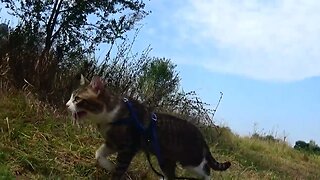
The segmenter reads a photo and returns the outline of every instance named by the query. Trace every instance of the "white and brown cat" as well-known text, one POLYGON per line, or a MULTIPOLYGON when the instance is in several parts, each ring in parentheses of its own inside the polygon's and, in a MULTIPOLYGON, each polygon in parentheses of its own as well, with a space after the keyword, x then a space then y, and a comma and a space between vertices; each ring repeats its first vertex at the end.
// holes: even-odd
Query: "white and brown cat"
MULTIPOLYGON (((139 150, 148 151, 154 155, 154 148, 149 146, 149 144, 140 132, 133 125, 127 124, 114 125, 113 123, 125 118, 130 118, 130 113, 127 106, 121 97, 115 96, 106 88, 103 80, 98 77, 94 77, 91 82, 81 76, 80 87, 73 92, 70 99, 66 104, 69 110, 72 112, 73 120, 79 123, 85 120, 89 121, 97 125, 97 128, 103 137, 105 141, 96 152, 96 158, 100 166, 112 172, 111 180, 121 179, 126 171, 132 159, 139 150), (115 165, 106 158, 116 152, 118 153, 115 165)), ((231 164, 230 162, 219 163, 213 158, 205 141, 200 131, 192 124, 186 120, 170 115, 162 113, 156 113, 157 117, 157 122, 156 127, 157 135, 156 135, 163 163, 161 169, 167 179, 171 180, 175 178, 175 173, 176 163, 180 163, 184 167, 194 172, 206 180, 210 179, 210 168, 219 171, 223 171, 229 168, 231 164)), ((130 100, 133 110, 136 114, 141 124, 147 127, 150 123, 151 119, 151 112, 147 107, 135 100, 130 100)))

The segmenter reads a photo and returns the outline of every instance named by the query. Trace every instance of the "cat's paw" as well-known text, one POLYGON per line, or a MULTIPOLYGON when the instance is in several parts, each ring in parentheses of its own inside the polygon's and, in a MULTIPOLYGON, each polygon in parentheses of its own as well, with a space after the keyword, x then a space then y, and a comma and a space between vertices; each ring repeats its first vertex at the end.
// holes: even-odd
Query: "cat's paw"
POLYGON ((97 158, 97 164, 101 167, 107 170, 108 171, 112 171, 115 167, 115 166, 111 161, 106 158, 102 157, 98 157, 100 158, 97 158))

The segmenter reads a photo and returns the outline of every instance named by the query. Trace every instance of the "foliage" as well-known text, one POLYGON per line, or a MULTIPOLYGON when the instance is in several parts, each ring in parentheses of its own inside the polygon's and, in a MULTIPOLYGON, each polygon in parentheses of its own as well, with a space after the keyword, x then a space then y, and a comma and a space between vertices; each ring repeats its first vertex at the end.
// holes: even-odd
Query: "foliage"
POLYGON ((163 58, 153 58, 150 62, 143 67, 143 74, 139 77, 138 82, 139 88, 141 92, 141 98, 151 107, 158 107, 162 105, 168 96, 177 92, 180 79, 174 69, 176 66, 172 64, 170 60, 163 58))
POLYGON ((34 30, 39 36, 44 37, 43 41, 44 45, 44 52, 47 52, 51 50, 52 45, 57 44, 56 48, 61 48, 61 52, 68 52, 72 49, 79 47, 78 44, 88 43, 88 51, 95 48, 99 43, 104 42, 110 43, 119 38, 123 38, 126 32, 133 29, 134 25, 148 14, 144 9, 145 5, 142 1, 134 0, 91 1, 68 1, 64 0, 42 1, 29 1, 21 0, 17 1, 9 0, 1 0, 7 8, 11 10, 11 14, 19 19, 23 26, 27 26, 29 31, 34 30))
POLYGON ((11 14, 19 19, 19 24, 11 29, 7 39, 0 48, 0 82, 10 83, 14 88, 31 91, 41 100, 60 107, 69 97, 73 89, 77 87, 80 74, 84 74, 89 79, 94 75, 98 75, 107 80, 109 88, 114 92, 123 96, 128 96, 138 99, 150 107, 163 111, 178 114, 197 123, 202 122, 211 124, 210 114, 212 110, 208 109, 207 104, 201 101, 194 91, 188 92, 181 91, 179 86, 180 80, 174 64, 167 58, 149 57, 150 48, 145 49, 141 54, 131 52, 136 37, 130 42, 125 33, 133 29, 135 24, 148 14, 144 9, 145 5, 142 1, 130 0, 122 1, 118 0, 110 1, 74 1, 70 2, 63 0, 46 1, 2 0, 6 7, 11 10, 11 14), (109 43, 109 49, 104 60, 98 61, 93 54, 100 43, 109 43))
POLYGON ((315 154, 316 154, 320 155, 320 149, 319 145, 318 145, 314 142, 316 141, 310 140, 310 142, 308 143, 304 141, 300 140, 295 142, 294 149, 295 149, 308 152, 315 154))
MULTIPOLYGON (((140 53, 132 53, 133 41, 129 43, 125 32, 132 30, 138 22, 148 14, 144 9, 144 2, 135 0, 89 1, 69 1, 61 0, 45 1, 1 0, 15 17, 19 18, 19 23, 15 28, 0 24, 0 110, 0 140, 0 178, 23 178, 39 179, 48 178, 57 179, 80 178, 107 179, 109 174, 95 167, 93 153, 101 141, 100 137, 91 126, 78 130, 68 122, 64 111, 58 111, 42 102, 48 102, 52 105, 62 106, 72 91, 78 84, 78 78, 81 73, 89 78, 97 74, 106 79, 108 88, 119 95, 128 96, 138 99, 149 106, 158 110, 177 114, 198 124, 206 138, 215 151, 214 155, 218 160, 232 159, 233 168, 229 171, 213 175, 217 179, 316 179, 320 177, 319 167, 320 163, 320 156, 293 151, 288 145, 276 139, 272 135, 262 136, 258 134, 250 138, 242 138, 233 134, 228 128, 212 128, 210 115, 215 111, 208 108, 206 103, 202 102, 194 91, 185 92, 179 87, 180 79, 174 65, 168 58, 149 57, 150 47, 140 53), (110 48, 104 60, 99 63, 93 54, 100 43, 108 43, 110 48), (5 91, 9 86, 21 90, 28 90, 28 95, 14 94, 9 96, 5 91), (296 169, 303 170, 300 174, 296 169), (42 101, 37 101, 35 97, 42 101)), ((155 179, 144 160, 144 156, 137 156, 127 176, 131 179, 155 179)), ((301 142, 300 147, 318 151, 319 147, 311 140, 305 147, 301 142)), ((177 169, 180 174, 182 169, 177 169)))
MULTIPOLYGON (((0 122, 0 179, 95 179, 109 179, 110 173, 96 166, 94 158, 94 152, 103 141, 97 132, 90 126, 79 128, 72 126, 66 114, 53 109, 38 101, 29 95, 19 94, 3 94, 0 97, 0 119, 4 120, 0 122)), ((266 141, 238 136, 234 134, 227 128, 223 127, 218 129, 221 133, 217 134, 214 129, 206 127, 203 134, 216 134, 215 139, 211 141, 210 145, 213 156, 219 161, 232 160, 232 165, 230 169, 224 172, 212 172, 211 179, 320 179, 320 174, 319 168, 320 164, 320 156, 317 156, 297 151, 285 143, 266 141)), ((133 161, 126 176, 129 179, 137 180, 142 179, 159 179, 151 170, 143 154, 139 154, 133 161)), ((177 170, 178 175, 191 176, 193 174, 187 174, 179 167, 177 170)), ((115 161, 115 156, 111 156, 111 161, 115 161)), ((152 164, 156 165, 155 160, 152 164)))
POLYGON ((7 40, 9 33, 9 26, 7 24, 3 23, 1 23, 0 26, 0 48, 1 50, 7 40))
POLYGON ((272 135, 271 134, 267 135, 261 135, 257 133, 255 133, 250 137, 254 138, 267 141, 280 142, 281 140, 276 138, 272 135))
POLYGON ((69 92, 77 76, 80 69, 95 61, 92 55, 100 43, 105 43, 114 44, 117 39, 124 39, 126 32, 134 28, 137 23, 149 13, 144 10, 145 5, 142 1, 134 0, 92 1, 69 1, 61 0, 47 1, 1 0, 7 9, 11 10, 11 15, 18 17, 19 24, 11 30, 7 41, 1 46, 0 53, 0 70, 5 79, 10 81, 11 85, 18 89, 23 89, 27 88, 37 95, 42 100, 57 104, 61 103, 69 92))
POLYGON ((5 84, 8 83, 8 80, 5 78, 9 68, 8 65, 7 59, 2 55, 5 54, 6 50, 5 47, 8 41, 9 27, 7 24, 3 23, 1 23, 0 26, 0 90, 4 89, 5 87, 6 89, 5 84))
POLYGON ((212 124, 210 114, 212 114, 212 110, 208 108, 208 104, 202 102, 194 91, 189 92, 185 92, 179 89, 180 79, 175 69, 176 66, 169 59, 163 58, 151 57, 148 55, 151 49, 149 48, 145 49, 142 53, 135 53, 133 54, 131 50, 135 40, 134 38, 131 42, 126 40, 121 43, 114 49, 110 48, 109 52, 105 59, 101 62, 93 61, 86 62, 79 72, 89 79, 91 79, 94 75, 98 75, 106 80, 108 88, 117 95, 131 97, 140 101, 150 107, 160 111, 174 113, 190 120, 198 124, 199 122, 203 123, 212 124), (115 52, 114 57, 111 57, 112 52, 115 52))

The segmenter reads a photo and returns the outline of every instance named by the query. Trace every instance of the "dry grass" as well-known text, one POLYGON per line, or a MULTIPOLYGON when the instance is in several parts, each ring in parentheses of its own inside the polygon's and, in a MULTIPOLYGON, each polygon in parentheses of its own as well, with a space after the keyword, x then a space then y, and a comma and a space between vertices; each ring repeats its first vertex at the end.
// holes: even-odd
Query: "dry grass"
MULTIPOLYGON (((22 94, 0 94, 0 179, 90 179, 108 179, 109 173, 96 166, 94 158, 95 149, 98 148, 102 140, 93 127, 88 126, 81 129, 72 126, 66 112, 56 111, 35 100, 30 96, 22 94)), ((293 149, 285 143, 267 141, 237 136, 232 133, 228 128, 222 128, 220 136, 216 135, 216 139, 211 139, 212 145, 212 150, 214 157, 220 161, 228 160, 232 160, 232 167, 227 172, 213 172, 212 178, 217 179, 320 179, 320 156, 313 155, 302 153, 293 149)), ((157 178, 151 170, 143 154, 139 154, 134 160, 127 174, 128 179, 155 179, 157 178)), ((185 172, 182 169, 178 168, 179 175, 185 172)), ((207 129, 206 134, 211 133, 207 129)), ((110 159, 114 160, 115 156, 110 159)))

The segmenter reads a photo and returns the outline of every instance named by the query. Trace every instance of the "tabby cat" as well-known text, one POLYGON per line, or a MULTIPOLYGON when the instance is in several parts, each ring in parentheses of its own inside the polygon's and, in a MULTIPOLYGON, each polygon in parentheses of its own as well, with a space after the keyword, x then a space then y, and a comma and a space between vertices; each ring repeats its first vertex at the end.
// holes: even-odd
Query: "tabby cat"
MULTIPOLYGON (((97 125, 97 128, 103 137, 105 141, 96 152, 95 156, 98 164, 107 170, 112 171, 112 175, 111 179, 117 180, 122 178, 135 154, 140 150, 154 154, 154 150, 136 128, 129 124, 124 124, 116 125, 113 123, 131 116, 127 106, 121 97, 114 96, 106 87, 101 78, 95 76, 90 83, 81 75, 80 87, 72 93, 70 100, 65 104, 72 113, 73 120, 78 123, 82 123, 85 119, 97 125), (106 158, 116 152, 118 153, 115 165, 106 158)), ((157 122, 156 126, 157 134, 157 139, 161 156, 163 161, 161 169, 167 179, 171 180, 175 178, 175 173, 176 163, 180 163, 184 167, 194 172, 206 180, 210 179, 210 168, 219 171, 223 171, 229 168, 231 164, 230 162, 219 163, 213 158, 205 141, 200 131, 192 124, 187 121, 174 116, 162 113, 156 113, 157 117, 157 122)), ((151 119, 151 111, 139 102, 134 100, 130 100, 133 110, 136 114, 141 124, 147 127, 150 123, 151 119)))

